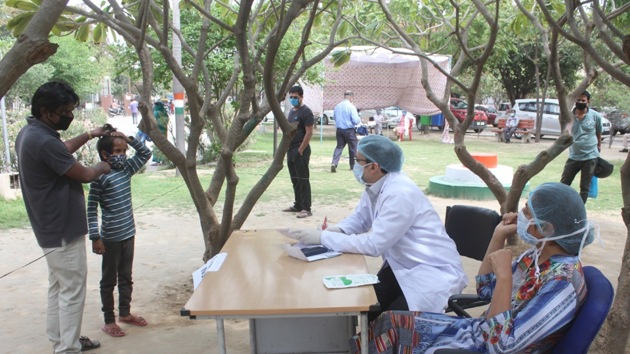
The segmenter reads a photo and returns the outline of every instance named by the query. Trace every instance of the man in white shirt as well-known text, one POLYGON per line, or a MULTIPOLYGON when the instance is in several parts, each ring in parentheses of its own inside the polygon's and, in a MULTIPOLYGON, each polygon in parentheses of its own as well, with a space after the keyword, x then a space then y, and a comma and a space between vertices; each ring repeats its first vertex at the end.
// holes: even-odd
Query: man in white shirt
MULTIPOLYGON (((463 270, 461 259, 454 242, 447 234, 439 216, 427 198, 413 181, 401 171, 404 158, 401 147, 388 138, 377 135, 369 135, 359 141, 356 163, 353 170, 355 178, 366 187, 354 212, 336 225, 328 225, 325 230, 309 229, 295 229, 290 232, 296 238, 307 244, 321 244, 335 251, 368 255, 374 257, 381 256, 384 262, 378 274, 379 282, 374 287, 382 311, 401 310, 443 312, 451 295, 460 293, 467 284, 467 277, 463 270)), ((369 320, 375 319, 380 312, 369 312, 369 320)))
POLYGON ((510 140, 512 136, 517 129, 518 128, 519 120, 516 116, 514 110, 510 110, 508 118, 506 122, 506 126, 503 130, 505 143, 510 143, 510 140))
POLYGON ((374 128, 375 134, 380 135, 382 135, 382 126, 384 119, 381 109, 377 109, 375 114, 373 118, 374 120, 374 128))

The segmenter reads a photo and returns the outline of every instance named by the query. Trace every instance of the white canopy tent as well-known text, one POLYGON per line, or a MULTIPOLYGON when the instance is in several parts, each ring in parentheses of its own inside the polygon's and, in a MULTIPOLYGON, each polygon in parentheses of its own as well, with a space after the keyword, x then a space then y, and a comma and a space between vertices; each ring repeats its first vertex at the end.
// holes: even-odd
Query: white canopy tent
MULTIPOLYGON (((349 90, 354 92, 353 103, 360 109, 372 109, 396 106, 418 115, 432 115, 440 112, 438 108, 426 98, 426 93, 421 83, 422 71, 419 57, 415 55, 409 50, 401 48, 395 48, 395 52, 407 52, 411 54, 399 54, 383 48, 368 46, 356 46, 350 48, 351 56, 348 62, 336 69, 331 62, 331 55, 325 61, 325 80, 323 92, 323 101, 324 110, 331 109, 344 98, 344 92, 349 90)), ((442 97, 446 88, 447 78, 429 62, 428 64, 429 82, 433 91, 438 97, 442 97)), ((430 58, 446 71, 450 73, 450 56, 434 55, 430 58)))

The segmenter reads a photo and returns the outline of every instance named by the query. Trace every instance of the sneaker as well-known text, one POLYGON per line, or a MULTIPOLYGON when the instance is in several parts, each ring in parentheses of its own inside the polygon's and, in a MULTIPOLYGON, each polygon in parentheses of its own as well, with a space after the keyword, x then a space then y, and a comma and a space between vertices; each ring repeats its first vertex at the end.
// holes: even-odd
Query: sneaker
POLYGON ((630 151, 626 148, 621 149, 623 150, 619 150, 619 152, 626 152, 630 151))
POLYGON ((313 215, 312 214, 310 211, 306 210, 301 210, 296 216, 296 218, 305 218, 313 215))
POLYGON ((335 165, 331 165, 331 169, 330 167, 331 173, 336 173, 336 170, 337 166, 335 165))

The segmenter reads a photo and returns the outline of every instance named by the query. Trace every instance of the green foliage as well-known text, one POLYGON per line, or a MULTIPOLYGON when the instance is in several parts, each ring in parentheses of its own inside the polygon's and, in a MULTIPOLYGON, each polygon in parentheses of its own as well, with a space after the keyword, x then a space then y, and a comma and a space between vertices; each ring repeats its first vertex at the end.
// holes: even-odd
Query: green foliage
POLYGON ((350 61, 351 56, 351 52, 350 48, 347 48, 344 50, 333 51, 331 54, 332 57, 331 62, 334 66, 335 67, 339 67, 346 63, 350 61))
MULTIPOLYGON (((26 116, 29 114, 25 112, 21 114, 11 111, 7 111, 7 131, 9 146, 10 159, 9 163, 11 171, 17 171, 17 160, 15 154, 15 141, 20 130, 26 123, 26 116)), ((4 152, 5 142, 4 143, 3 133, 0 137, 0 144, 2 153, 0 157, 0 166, 4 168, 6 161, 6 156, 4 152)))
POLYGON ((98 92, 100 81, 105 74, 104 69, 107 65, 101 62, 108 57, 104 55, 100 55, 101 48, 90 44, 76 41, 74 38, 68 36, 64 37, 52 37, 50 41, 59 44, 58 52, 49 58, 47 63, 55 69, 51 79, 62 80, 70 84, 80 96, 84 96, 98 92))
POLYGON ((10 103, 17 99, 21 100, 25 104, 29 103, 32 95, 38 87, 47 82, 52 78, 55 70, 53 66, 48 63, 41 63, 43 64, 36 65, 32 67, 23 75, 16 82, 7 93, 7 102, 10 103))

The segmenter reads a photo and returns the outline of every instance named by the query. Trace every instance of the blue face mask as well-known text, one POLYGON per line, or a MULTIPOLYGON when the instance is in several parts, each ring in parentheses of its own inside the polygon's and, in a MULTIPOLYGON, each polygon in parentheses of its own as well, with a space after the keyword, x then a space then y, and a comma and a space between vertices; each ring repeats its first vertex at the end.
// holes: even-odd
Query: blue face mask
POLYGON ((289 100, 292 106, 294 107, 298 107, 299 105, 299 99, 297 98, 290 98, 289 100))
POLYGON ((353 169, 353 173, 355 177, 359 183, 365 185, 366 183, 362 178, 364 170, 365 167, 371 164, 372 163, 368 163, 364 165, 360 165, 359 163, 355 163, 353 169))
POLYGON ((518 211, 517 226, 517 232, 521 239, 526 243, 532 245, 536 245, 543 240, 541 240, 532 235, 528 231, 528 227, 532 224, 531 220, 527 218, 522 210, 518 211))
POLYGON ((122 154, 120 155, 109 155, 108 160, 109 163, 113 170, 120 170, 124 168, 127 157, 126 155, 122 154))

